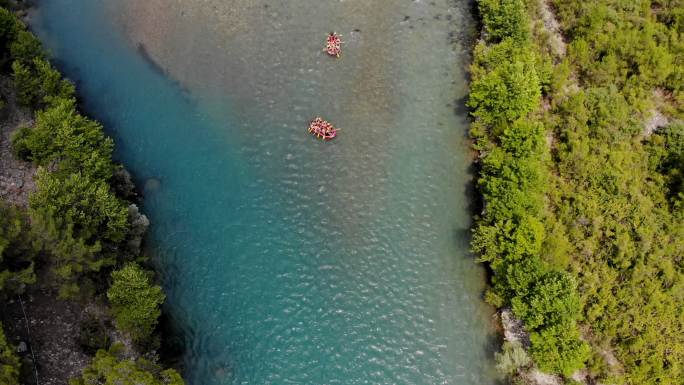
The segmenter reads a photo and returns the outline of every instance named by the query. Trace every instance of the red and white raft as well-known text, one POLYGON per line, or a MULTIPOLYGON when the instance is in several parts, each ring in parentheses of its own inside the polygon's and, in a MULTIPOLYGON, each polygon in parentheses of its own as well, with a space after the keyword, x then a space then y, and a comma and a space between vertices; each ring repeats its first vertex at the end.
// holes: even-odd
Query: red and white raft
POLYGON ((311 121, 309 125, 308 132, 314 135, 318 138, 325 140, 331 140, 335 138, 339 129, 336 128, 330 123, 320 117, 316 117, 311 121))
POLYGON ((341 35, 340 35, 335 32, 332 32, 328 34, 326 41, 326 46, 325 50, 327 54, 334 57, 339 58, 341 53, 341 44, 343 43, 341 39, 341 35))

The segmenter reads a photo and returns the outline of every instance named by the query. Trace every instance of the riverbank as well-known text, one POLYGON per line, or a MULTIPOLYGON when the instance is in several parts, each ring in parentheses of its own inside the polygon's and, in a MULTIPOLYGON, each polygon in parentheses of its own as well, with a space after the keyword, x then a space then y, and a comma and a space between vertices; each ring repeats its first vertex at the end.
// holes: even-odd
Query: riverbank
POLYGON ((494 272, 487 300, 496 305, 507 307, 505 325, 518 325, 522 319, 530 342, 520 342, 520 333, 510 333, 498 359, 500 368, 514 381, 522 380, 534 383, 640 383, 681 382, 682 370, 671 363, 682 361, 681 317, 676 319, 684 304, 671 290, 672 282, 682 278, 681 268, 674 267, 683 248, 680 180, 682 124, 681 81, 677 65, 682 59, 682 45, 663 36, 677 36, 677 27, 669 21, 676 8, 622 9, 606 2, 596 2, 589 11, 583 6, 561 2, 503 2, 480 0, 479 4, 484 26, 482 43, 476 47, 470 103, 476 117, 471 129, 481 155, 479 185, 486 205, 477 222, 473 245, 494 272), (526 75, 512 80, 498 68, 507 67, 512 73, 527 65, 526 75), (644 43, 650 55, 621 49, 644 43), (531 375, 538 369, 562 375, 557 377, 531 375), (638 289, 646 285, 653 290, 647 294, 638 289), (646 57, 659 57, 657 66, 646 57), (517 98, 505 96, 511 91, 517 98))
MULTIPOLYGON (((110 378, 119 366, 127 366, 128 378, 144 374, 151 381, 162 381, 166 384, 183 384, 176 371, 162 369, 141 357, 155 359, 158 342, 152 334, 156 319, 145 320, 158 311, 159 304, 137 303, 151 291, 162 290, 149 279, 153 274, 138 267, 141 239, 149 223, 130 200, 135 198, 129 175, 111 160, 112 141, 103 135, 99 124, 77 112, 73 86, 49 65, 39 42, 13 13, 1 7, 2 31, 0 91, 2 97, 0 151, 0 191, 2 216, 0 220, 0 305, 9 348, 2 352, 2 384, 65 384, 82 376, 100 376, 110 378), (118 282, 117 274, 121 272, 134 271, 125 282, 118 282), (131 298, 123 302, 117 300, 121 289, 131 298), (20 361, 14 362, 14 349, 19 353, 20 361), (101 361, 106 355, 110 360, 106 365, 101 361)), ((25 14, 20 5, 9 5, 19 14, 25 14)))

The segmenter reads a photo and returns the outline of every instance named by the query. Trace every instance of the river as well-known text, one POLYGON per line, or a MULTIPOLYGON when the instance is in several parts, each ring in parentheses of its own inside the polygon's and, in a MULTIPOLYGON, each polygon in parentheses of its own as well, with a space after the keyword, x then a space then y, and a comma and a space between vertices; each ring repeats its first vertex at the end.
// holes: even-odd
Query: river
POLYGON ((185 377, 191 385, 236 384, 494 384, 492 312, 481 300, 485 274, 469 252, 469 228, 467 116, 464 106, 468 44, 473 28, 469 1, 266 0, 41 0, 31 15, 31 25, 44 42, 61 70, 76 82, 86 111, 103 122, 116 143, 116 158, 130 169, 144 194, 144 210, 152 221, 147 250, 159 268, 168 297, 165 308, 184 346, 185 377), (321 142, 306 134, 307 121, 318 114, 342 128, 338 140, 321 142), (324 56, 322 43, 330 29, 342 33, 345 42, 340 60, 324 56))

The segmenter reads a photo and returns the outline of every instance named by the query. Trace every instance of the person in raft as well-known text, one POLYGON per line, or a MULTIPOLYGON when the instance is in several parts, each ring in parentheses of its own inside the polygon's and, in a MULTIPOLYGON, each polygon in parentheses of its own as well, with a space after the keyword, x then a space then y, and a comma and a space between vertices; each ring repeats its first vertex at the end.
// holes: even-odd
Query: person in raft
POLYGON ((339 35, 335 32, 331 32, 328 36, 326 42, 326 51, 330 56, 334 56, 339 58, 341 51, 341 46, 342 42, 339 35))

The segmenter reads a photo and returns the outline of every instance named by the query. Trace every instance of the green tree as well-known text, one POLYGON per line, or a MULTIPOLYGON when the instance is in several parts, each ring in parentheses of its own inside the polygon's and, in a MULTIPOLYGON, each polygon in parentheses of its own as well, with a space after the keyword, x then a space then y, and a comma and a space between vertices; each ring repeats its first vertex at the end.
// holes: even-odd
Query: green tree
POLYGON ((12 64, 13 77, 17 94, 17 100, 24 105, 32 105, 37 98, 37 91, 40 87, 39 83, 39 79, 36 78, 30 66, 18 61, 14 61, 12 64))
POLYGON ((567 377, 571 375, 577 370, 582 368, 589 357, 590 353, 590 349, 586 342, 580 340, 579 333, 575 324, 560 324, 545 328, 539 332, 533 332, 530 336, 531 344, 530 353, 541 370, 548 372, 559 373, 567 377))
POLYGON ((485 30, 488 35, 488 40, 492 42, 498 42, 506 38, 512 38, 516 41, 520 42, 524 42, 528 40, 530 36, 530 21, 526 14, 525 3, 521 0, 478 0, 478 4, 485 30))
POLYGON ((19 371, 20 363, 18 358, 14 352, 14 347, 8 343, 2 329, 2 323, 0 323, 0 384, 7 385, 19 385, 19 371))
POLYGON ((651 138, 649 144, 650 160, 652 169, 665 177, 666 184, 668 188, 668 197, 678 209, 680 215, 684 214, 684 208, 682 204, 677 205, 677 202, 684 202, 684 123, 680 122, 676 122, 656 132, 651 138))
POLYGON ((98 351, 91 365, 85 368, 81 377, 70 380, 69 385, 183 385, 184 382, 179 374, 175 370, 171 369, 164 370, 159 366, 147 360, 141 358, 136 360, 127 359, 118 354, 121 347, 116 345, 108 351, 102 350, 98 351))
POLYGON ((15 38, 10 45, 10 49, 12 60, 19 61, 25 64, 31 64, 35 58, 44 58, 45 56, 40 41, 31 32, 24 30, 19 30, 17 33, 15 38))
POLYGON ((537 256, 530 256, 517 261, 502 260, 492 265, 495 266, 492 282, 495 292, 505 300, 502 304, 510 304, 511 300, 519 296, 525 296, 536 281, 540 279, 546 272, 546 267, 537 256))
POLYGON ((80 288, 79 282, 87 278, 88 273, 99 272, 103 267, 114 266, 117 256, 108 248, 103 251, 102 245, 115 245, 124 240, 129 228, 128 219, 128 210, 125 204, 113 194, 109 186, 104 181, 92 179, 79 173, 61 176, 50 173, 40 167, 36 175, 37 190, 29 196, 29 212, 34 230, 45 245, 46 250, 53 256, 52 267, 57 276, 62 297, 70 297, 79 292, 80 288))
POLYGON ((26 285, 34 283, 36 279, 33 268, 36 251, 29 235, 28 225, 17 209, 6 207, 0 201, 0 292, 4 291, 12 293, 21 293, 26 285))
POLYGON ((538 106, 541 95, 541 86, 536 70, 534 53, 527 47, 521 47, 511 40, 507 39, 500 43, 489 46, 481 43, 476 46, 474 56, 474 62, 471 68, 472 79, 468 105, 474 109, 473 115, 479 118, 486 124, 498 127, 515 121, 524 116, 538 106))
POLYGON ((113 282, 107 293, 110 302, 113 310, 118 328, 129 333, 135 342, 144 342, 149 339, 156 325, 161 312, 160 307, 165 298, 160 286, 151 284, 150 273, 144 270, 138 265, 134 263, 129 263, 119 270, 112 272, 113 282))
POLYGON ((15 16, 8 10, 4 8, 0 8, 0 49, 3 65, 7 59, 7 54, 9 50, 10 44, 14 41, 18 31, 21 29, 21 24, 15 16))
POLYGON ((39 165, 47 166, 55 162, 59 162, 59 169, 64 172, 71 173, 79 172, 96 179, 107 180, 111 178, 114 167, 111 158, 113 147, 113 141, 104 135, 102 126, 98 123, 79 114, 75 107, 75 101, 71 99, 58 98, 53 100, 53 105, 37 113, 35 127, 32 129, 20 130, 13 138, 14 153, 23 154, 30 160, 39 165))
POLYGON ((580 300, 575 281, 569 273, 551 271, 542 278, 534 283, 529 293, 525 297, 519 296, 512 300, 513 310, 516 315, 522 319, 529 330, 535 330, 541 327, 548 327, 561 324, 566 325, 570 324, 578 319, 581 313, 580 300))
POLYGON ((15 60, 12 64, 13 74, 16 90, 17 88, 18 101, 23 105, 40 107, 51 104, 54 99, 72 99, 75 95, 75 89, 72 83, 62 78, 61 74, 56 70, 52 66, 48 61, 40 57, 35 57, 32 61, 25 63, 19 60, 15 60))
POLYGON ((128 206, 114 195, 109 185, 100 180, 93 180, 89 176, 78 173, 70 174, 63 177, 52 174, 41 168, 36 175, 36 181, 37 191, 30 196, 29 200, 30 206, 29 213, 34 219, 50 217, 63 224, 64 228, 71 227, 75 237, 81 238, 89 242, 101 240, 117 243, 123 241, 128 231, 128 206))

